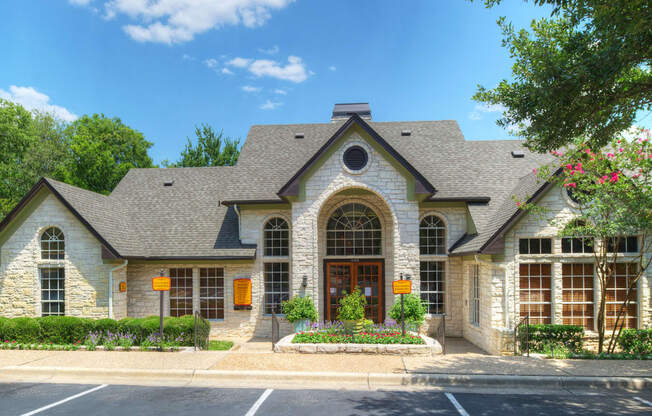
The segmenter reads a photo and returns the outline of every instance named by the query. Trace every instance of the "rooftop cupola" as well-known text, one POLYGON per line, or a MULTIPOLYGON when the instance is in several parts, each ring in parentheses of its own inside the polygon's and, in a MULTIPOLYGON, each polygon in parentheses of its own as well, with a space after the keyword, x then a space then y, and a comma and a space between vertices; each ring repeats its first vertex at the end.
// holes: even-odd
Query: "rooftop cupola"
POLYGON ((370 107, 368 103, 341 103, 339 104, 335 104, 332 114, 331 121, 334 122, 345 120, 355 114, 361 117, 362 119, 370 121, 372 119, 370 107))

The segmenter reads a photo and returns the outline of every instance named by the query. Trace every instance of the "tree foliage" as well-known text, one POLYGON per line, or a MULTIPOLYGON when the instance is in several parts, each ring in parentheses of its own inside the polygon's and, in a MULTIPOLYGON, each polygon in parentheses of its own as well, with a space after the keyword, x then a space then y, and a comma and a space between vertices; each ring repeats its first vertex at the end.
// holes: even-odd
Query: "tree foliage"
MULTIPOLYGON (((505 110, 498 124, 503 127, 513 129, 525 138, 530 149, 545 152, 563 147, 582 136, 591 146, 603 147, 621 132, 632 126, 638 111, 652 108, 652 3, 648 0, 534 0, 534 4, 553 6, 552 17, 531 22, 531 33, 526 30, 517 30, 503 18, 498 21, 503 33, 503 46, 507 47, 514 62, 512 69, 513 81, 504 80, 494 89, 479 88, 473 99, 492 105, 503 105, 505 110)), ((501 0, 485 0, 487 8, 498 4, 501 0)))
POLYGON ((232 166, 236 164, 240 152, 238 148, 239 140, 233 140, 229 137, 223 136, 223 132, 216 133, 211 126, 202 123, 201 127, 195 127, 196 145, 189 138, 184 150, 182 151, 180 160, 175 163, 164 163, 169 167, 194 167, 217 166, 232 166))
MULTIPOLYGON (((652 149, 649 131, 640 130, 640 137, 632 140, 616 139, 608 147, 596 149, 587 142, 579 139, 565 152, 553 151, 557 159, 555 164, 542 168, 538 173, 539 177, 567 190, 571 190, 576 206, 576 216, 571 222, 561 223, 553 218, 549 221, 561 230, 559 236, 575 238, 586 237, 592 238, 594 264, 600 284, 597 290, 599 302, 597 316, 599 340, 599 352, 602 352, 606 329, 605 314, 607 288, 615 277, 616 267, 620 261, 636 265, 636 273, 628 280, 627 295, 619 306, 610 339, 607 352, 612 353, 625 322, 625 314, 630 303, 635 300, 635 294, 638 282, 648 268, 652 259, 652 149), (620 242, 628 236, 638 236, 639 245, 637 253, 620 253, 608 247, 618 247, 620 242)), ((546 217, 546 209, 536 204, 517 201, 519 207, 546 217)))
POLYGON ((142 133, 123 124, 119 118, 109 118, 102 115, 95 114, 91 116, 85 115, 71 123, 65 130, 65 134, 69 143, 69 156, 65 168, 64 178, 67 183, 96 192, 106 194, 110 193, 131 168, 148 168, 153 167, 152 160, 147 153, 152 143, 145 140, 142 133))

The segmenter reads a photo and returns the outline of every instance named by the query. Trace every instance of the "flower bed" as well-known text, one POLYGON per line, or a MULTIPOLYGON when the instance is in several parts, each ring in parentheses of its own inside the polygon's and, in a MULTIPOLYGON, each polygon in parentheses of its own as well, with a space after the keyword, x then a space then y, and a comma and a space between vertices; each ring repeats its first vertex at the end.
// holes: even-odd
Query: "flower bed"
POLYGON ((340 334, 321 332, 301 332, 296 334, 291 342, 295 343, 328 343, 380 344, 424 344, 424 340, 420 336, 407 333, 403 337, 400 331, 398 332, 361 332, 357 334, 340 334))

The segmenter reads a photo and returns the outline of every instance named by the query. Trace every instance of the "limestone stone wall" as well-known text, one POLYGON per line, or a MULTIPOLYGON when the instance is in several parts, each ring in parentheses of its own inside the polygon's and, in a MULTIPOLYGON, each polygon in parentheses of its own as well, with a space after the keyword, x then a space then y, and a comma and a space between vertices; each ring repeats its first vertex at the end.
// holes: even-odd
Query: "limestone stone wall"
MULTIPOLYGON (((322 262, 323 258, 318 238, 320 219, 325 212, 333 208, 329 201, 343 190, 358 189, 369 191, 375 195, 374 202, 375 207, 386 222, 391 222, 391 230, 386 229, 383 236, 385 247, 385 311, 393 303, 394 297, 391 291, 391 281, 399 278, 400 273, 411 274, 418 288, 419 278, 418 224, 419 211, 417 202, 408 200, 407 182, 383 156, 376 152, 357 132, 352 131, 343 140, 340 146, 305 183, 305 200, 292 203, 292 235, 293 245, 292 268, 294 276, 306 276, 308 281, 306 292, 311 294, 319 305, 323 305, 323 293, 322 287, 323 277, 322 262), (352 173, 345 168, 341 160, 344 150, 355 143, 367 149, 369 160, 367 167, 358 173, 352 173)), ((298 277, 292 283, 293 291, 298 293, 301 289, 298 277)))
MULTIPOLYGON (((256 262, 244 262, 243 263, 187 264, 189 263, 169 264, 152 263, 130 264, 127 271, 128 291, 128 317, 142 317, 159 314, 160 304, 160 294, 151 290, 151 278, 159 274, 162 269, 165 276, 169 276, 170 268, 193 268, 193 309, 198 311, 200 306, 199 299, 200 291, 199 268, 222 268, 224 272, 225 297, 224 302, 225 307, 223 320, 211 321, 211 336, 214 338, 271 337, 271 317, 263 316, 262 311, 264 286, 261 271, 255 272, 256 262), (242 277, 252 278, 252 310, 235 310, 233 299, 233 280, 242 277)), ((169 317, 169 292, 164 292, 164 315, 169 317)), ((281 319, 281 335, 290 333, 290 327, 286 320, 281 319)))
POLYGON ((0 316, 12 317, 23 316, 41 316, 40 276, 39 269, 43 267, 64 267, 65 279, 65 315, 98 318, 108 317, 108 274, 112 264, 104 264, 101 257, 101 244, 74 216, 74 215, 50 193, 0 248, 0 316), (54 225, 63 231, 65 242, 65 260, 41 260, 40 239, 42 232, 54 225))

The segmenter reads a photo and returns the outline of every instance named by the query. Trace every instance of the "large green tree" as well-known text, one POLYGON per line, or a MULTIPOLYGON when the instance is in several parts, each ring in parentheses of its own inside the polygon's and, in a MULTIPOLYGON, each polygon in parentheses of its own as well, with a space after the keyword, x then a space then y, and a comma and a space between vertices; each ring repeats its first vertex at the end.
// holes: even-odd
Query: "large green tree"
POLYGON ((229 137, 225 137, 222 131, 216 133, 210 125, 202 124, 201 127, 195 127, 196 143, 194 145, 190 138, 187 139, 188 142, 185 147, 178 162, 174 163, 163 162, 164 166, 171 167, 195 167, 218 166, 231 166, 235 165, 240 153, 238 147, 239 143, 239 139, 234 140, 229 137))
POLYGON ((40 177, 45 176, 52 177, 56 179, 63 179, 62 167, 67 157, 66 147, 62 123, 48 114, 27 111, 21 105, 5 100, 0 100, 0 218, 4 217, 27 192, 40 177))
POLYGON ((148 154, 148 150, 153 144, 146 140, 142 133, 126 125, 118 118, 109 118, 102 115, 95 114, 91 116, 85 115, 68 125, 64 132, 69 144, 69 157, 65 166, 63 176, 66 182, 76 186, 100 193, 109 194, 131 168, 148 168, 153 167, 152 160, 148 154))
MULTIPOLYGON (((577 137, 582 137, 593 146, 604 146, 620 133, 633 125, 639 111, 652 109, 652 3, 648 0, 532 0, 536 5, 552 7, 552 16, 531 22, 531 33, 524 29, 518 31, 502 17, 498 22, 504 34, 503 44, 515 61, 512 68, 512 80, 503 80, 493 90, 480 86, 473 98, 487 104, 504 106, 505 110, 498 124, 506 128, 514 129, 525 138, 530 149, 541 152, 553 150, 572 143, 577 137)), ((502 0, 485 0, 486 7, 493 7, 502 0)))

